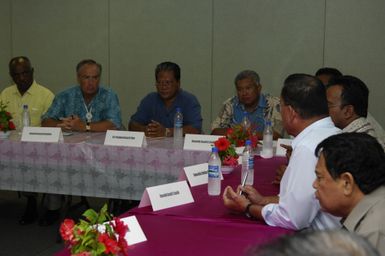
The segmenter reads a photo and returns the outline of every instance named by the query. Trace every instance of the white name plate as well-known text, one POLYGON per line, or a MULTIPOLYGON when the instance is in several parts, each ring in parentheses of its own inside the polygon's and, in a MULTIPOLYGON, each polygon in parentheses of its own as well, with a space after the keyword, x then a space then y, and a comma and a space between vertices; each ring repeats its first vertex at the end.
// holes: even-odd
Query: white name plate
POLYGON ((24 127, 22 133, 21 141, 30 142, 47 142, 56 143, 60 141, 61 143, 63 140, 63 136, 61 128, 57 127, 24 127))
POLYGON ((188 134, 186 134, 185 137, 184 146, 183 150, 192 150, 207 151, 211 151, 212 146, 214 146, 214 142, 219 138, 223 137, 225 136, 209 135, 208 135, 188 134))
POLYGON ((105 138, 104 145, 119 146, 139 147, 146 146, 144 132, 121 131, 118 130, 107 130, 105 138))
MULTIPOLYGON (((144 241, 148 241, 136 217, 134 216, 129 216, 131 217, 122 218, 121 221, 128 226, 128 230, 125 236, 125 240, 126 240, 128 245, 133 245, 144 241)), ((105 225, 98 225, 97 228, 100 232, 104 233, 105 231, 105 225)), ((115 223, 114 222, 113 219, 111 222, 115 223)))
POLYGON ((281 146, 281 144, 287 145, 291 146, 291 144, 293 140, 291 139, 284 139, 280 138, 277 140, 276 151, 276 156, 286 156, 286 149, 281 146))
POLYGON ((147 206, 152 204, 153 211, 156 211, 177 206, 185 204, 194 202, 190 189, 186 181, 177 182, 146 188, 144 192, 140 203, 139 208, 147 206))
POLYGON ((126 242, 127 240, 128 245, 132 245, 145 241, 147 241, 147 239, 136 217, 135 216, 132 216, 128 217, 121 219, 128 227, 129 229, 126 234, 125 236, 126 242))
MULTIPOLYGON (((208 183, 208 163, 202 163, 204 164, 200 164, 184 167, 184 175, 180 178, 183 179, 187 179, 191 187, 192 187, 208 183)), ((221 171, 220 176, 221 176, 221 180, 223 180, 223 176, 221 171)))

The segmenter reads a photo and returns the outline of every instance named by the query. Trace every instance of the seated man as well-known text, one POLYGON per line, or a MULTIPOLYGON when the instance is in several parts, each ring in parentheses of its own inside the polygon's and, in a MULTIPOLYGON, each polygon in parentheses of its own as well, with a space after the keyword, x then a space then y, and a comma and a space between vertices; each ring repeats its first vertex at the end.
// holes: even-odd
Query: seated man
POLYGON ((180 88, 180 68, 177 64, 170 62, 165 62, 158 64, 155 70, 156 86, 157 92, 152 92, 142 99, 136 113, 131 118, 129 125, 129 130, 136 131, 143 131, 149 137, 160 137, 164 136, 169 137, 173 137, 174 118, 177 107, 181 108, 183 116, 183 134, 189 133, 192 134, 196 134, 201 133, 202 129, 201 107, 196 97, 180 88))
MULTIPOLYGON (((0 95, 0 100, 3 102, 8 104, 8 110, 12 115, 17 129, 21 131, 22 123, 21 112, 22 114, 23 105, 28 105, 31 122, 30 126, 40 126, 41 122, 41 116, 47 111, 51 104, 54 97, 54 94, 48 89, 37 83, 34 79, 34 69, 32 68, 30 60, 27 57, 21 56, 12 58, 9 63, 9 73, 15 84, 12 85, 4 89, 0 95)), ((37 193, 24 192, 23 195, 27 197, 27 206, 19 222, 22 225, 33 223, 36 219, 38 214, 37 211, 37 193)))
POLYGON ((9 63, 9 72, 15 84, 8 87, 3 90, 0 95, 0 100, 8 104, 8 111, 12 114, 14 122, 17 128, 21 127, 21 114, 23 109, 23 105, 28 105, 31 121, 31 126, 40 126, 41 122, 41 116, 47 111, 51 104, 54 97, 54 94, 47 88, 37 83, 34 79, 34 69, 32 68, 30 60, 27 57, 21 56, 10 59, 12 60, 9 63))
POLYGON ((319 158, 315 171, 316 175, 313 186, 316 190, 315 195, 318 199, 321 205, 322 210, 343 218, 342 219, 343 228, 356 233, 368 239, 379 251, 381 255, 385 255, 385 227, 384 223, 385 203, 385 155, 384 150, 378 142, 371 136, 361 133, 345 133, 327 138, 317 146, 315 153, 319 158))
POLYGON ((317 70, 317 71, 315 74, 316 77, 321 80, 325 87, 326 86, 328 85, 330 81, 343 75, 342 74, 338 69, 335 68, 325 67, 317 70))
POLYGON ((338 219, 326 213, 319 211, 320 207, 313 194, 312 182, 315 177, 314 171, 317 161, 313 151, 321 140, 339 132, 328 115, 326 96, 326 90, 322 83, 315 77, 303 74, 292 74, 285 81, 281 93, 281 111, 283 124, 287 132, 295 137, 292 143, 293 151, 287 168, 281 181, 280 192, 278 196, 262 196, 252 186, 238 187, 237 193, 230 187, 226 187, 223 195, 224 205, 233 210, 244 213, 249 217, 265 221, 268 225, 297 230, 309 227, 316 229, 323 229, 339 227, 338 219), (239 190, 243 191, 247 196, 239 195, 239 190))
POLYGON ((225 135, 228 128, 232 127, 233 125, 241 123, 246 111, 251 124, 257 128, 258 136, 261 139, 266 120, 272 120, 274 135, 275 138, 283 136, 282 120, 280 115, 279 98, 262 94, 261 91, 262 87, 259 76, 255 71, 246 70, 239 73, 236 77, 234 83, 238 94, 226 100, 216 119, 212 122, 212 135, 225 135))
POLYGON ((42 126, 53 127, 60 127, 64 130, 69 131, 92 132, 104 132, 109 129, 121 129, 122 127, 120 107, 118 97, 111 89, 107 89, 99 86, 102 68, 101 65, 93 60, 83 60, 76 66, 77 78, 79 85, 66 90, 58 94, 55 98, 50 108, 42 118, 42 126))
MULTIPOLYGON (((355 132, 366 133, 372 136, 377 137, 375 130, 367 120, 369 91, 366 85, 359 79, 355 77, 345 75, 347 76, 342 76, 331 81, 327 88, 327 95, 329 114, 333 121, 336 127, 340 128, 344 132, 355 132)), ((385 148, 385 145, 381 138, 377 138, 384 148, 385 148)))
MULTIPOLYGON (((89 132, 104 132, 110 129, 121 129, 122 127, 120 107, 118 97, 111 89, 107 89, 99 86, 102 68, 100 64, 92 60, 87 59, 79 62, 76 68, 77 78, 79 85, 66 90, 60 93, 55 97, 53 102, 47 113, 42 116, 42 126, 49 127, 60 127, 66 131, 89 132)), ((44 227, 53 223, 59 218, 59 210, 61 206, 60 196, 56 195, 50 195, 46 199, 57 206, 48 209, 46 216, 38 223, 44 227)))

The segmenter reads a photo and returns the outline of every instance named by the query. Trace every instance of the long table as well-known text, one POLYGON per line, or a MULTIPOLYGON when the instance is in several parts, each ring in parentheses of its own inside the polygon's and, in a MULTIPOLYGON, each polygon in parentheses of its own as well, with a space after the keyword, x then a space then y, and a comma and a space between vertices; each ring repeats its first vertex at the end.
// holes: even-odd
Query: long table
POLYGON ((96 197, 140 200, 143 192, 146 187, 158 185, 176 181, 181 170, 185 166, 207 162, 209 156, 209 152, 191 151, 185 151, 173 148, 172 138, 147 139, 148 146, 143 148, 108 146, 103 145, 105 133, 75 133, 70 136, 64 136, 64 143, 20 142, 20 134, 14 131, 9 139, 0 140, 0 190, 6 190, 23 191, 96 197))
MULTIPOLYGON (((122 217, 135 215, 139 222, 146 236, 148 241, 137 244, 129 247, 128 255, 192 255, 243 255, 250 247, 266 243, 282 235, 291 233, 294 231, 276 227, 271 227, 260 221, 248 219, 242 214, 236 214, 231 212, 223 206, 222 196, 209 196, 207 192, 207 184, 191 188, 192 194, 195 202, 185 205, 153 212, 151 207, 135 208, 126 213, 122 217)), ((274 177, 274 172, 278 165, 283 163, 287 160, 283 158, 262 159, 256 155, 255 164, 254 186, 264 195, 276 195, 280 187, 271 183, 274 177)), ((222 183, 222 193, 225 186, 229 185, 235 188, 240 182, 240 168, 229 174, 224 176, 222 183)), ((65 250, 56 255, 61 256, 69 255, 65 250)))
MULTIPOLYGON (((260 221, 248 219, 242 214, 233 213, 223 206, 222 196, 209 196, 207 192, 207 185, 201 185, 190 189, 194 199, 193 203, 154 212, 150 206, 142 208, 135 208, 122 215, 122 217, 135 215, 147 238, 147 241, 133 245, 129 247, 128 255, 142 256, 155 255, 165 255, 169 256, 178 255, 244 255, 248 249, 254 246, 266 243, 282 235, 293 233, 294 231, 276 227, 271 227, 260 221)), ((256 155, 254 162, 255 166, 254 185, 263 195, 276 195, 280 188, 272 183, 276 168, 281 164, 286 162, 286 158, 276 157, 269 159, 263 159, 256 155)), ((225 175, 221 185, 223 194, 224 187, 229 185, 235 188, 240 182, 240 168, 236 168, 232 173, 225 175)), ((69 256, 68 250, 64 250, 56 254, 56 256, 69 256)))
MULTIPOLYGON (((138 255, 241 255, 251 246, 265 243, 281 235, 293 232, 282 228, 270 227, 260 221, 247 219, 243 214, 236 214, 231 212, 223 206, 222 196, 209 196, 207 192, 207 184, 191 188, 195 203, 153 212, 151 207, 137 208, 128 212, 126 216, 135 215, 138 219, 149 241, 130 247, 129 254, 138 255)), ((285 158, 263 159, 256 155, 254 182, 256 188, 264 195, 277 195, 280 186, 270 184, 274 177, 276 168, 281 164, 287 162, 285 158)), ((222 192, 227 185, 233 186, 234 190, 241 180, 241 168, 237 167, 232 173, 225 175, 221 185, 222 192)))

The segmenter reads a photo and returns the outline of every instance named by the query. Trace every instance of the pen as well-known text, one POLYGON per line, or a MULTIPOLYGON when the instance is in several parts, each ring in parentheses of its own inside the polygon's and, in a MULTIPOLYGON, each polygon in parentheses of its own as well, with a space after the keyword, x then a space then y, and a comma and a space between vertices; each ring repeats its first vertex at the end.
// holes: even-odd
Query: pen
MULTIPOLYGON (((242 181, 242 185, 241 183, 242 188, 245 186, 248 175, 249 172, 247 170, 246 173, 242 181)), ((243 193, 243 192, 241 189, 239 192, 239 195, 242 195, 243 193)))

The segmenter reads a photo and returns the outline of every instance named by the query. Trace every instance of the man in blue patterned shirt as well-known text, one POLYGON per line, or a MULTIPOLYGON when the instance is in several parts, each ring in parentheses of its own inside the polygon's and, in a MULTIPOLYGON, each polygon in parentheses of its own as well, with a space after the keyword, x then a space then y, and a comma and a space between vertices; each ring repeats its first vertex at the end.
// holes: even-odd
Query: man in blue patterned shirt
POLYGON ((77 78, 79 85, 66 90, 57 95, 48 111, 42 117, 42 126, 55 127, 61 127, 63 130, 87 132, 91 131, 96 132, 103 132, 110 129, 122 129, 121 112, 118 97, 111 89, 107 89, 99 86, 102 68, 101 65, 93 60, 87 59, 80 62, 76 68, 77 74, 77 78))
POLYGON ((228 127, 229 128, 241 123, 246 112, 250 122, 257 128, 258 137, 262 138, 262 132, 263 132, 266 120, 271 120, 274 132, 274 138, 283 136, 284 130, 282 124, 282 119, 280 114, 279 99, 278 97, 273 97, 269 95, 261 93, 262 85, 261 86, 259 76, 255 71, 249 70, 244 70, 237 75, 234 82, 236 87, 237 95, 230 98, 225 101, 217 117, 212 124, 212 134, 217 135, 225 135, 228 127))

